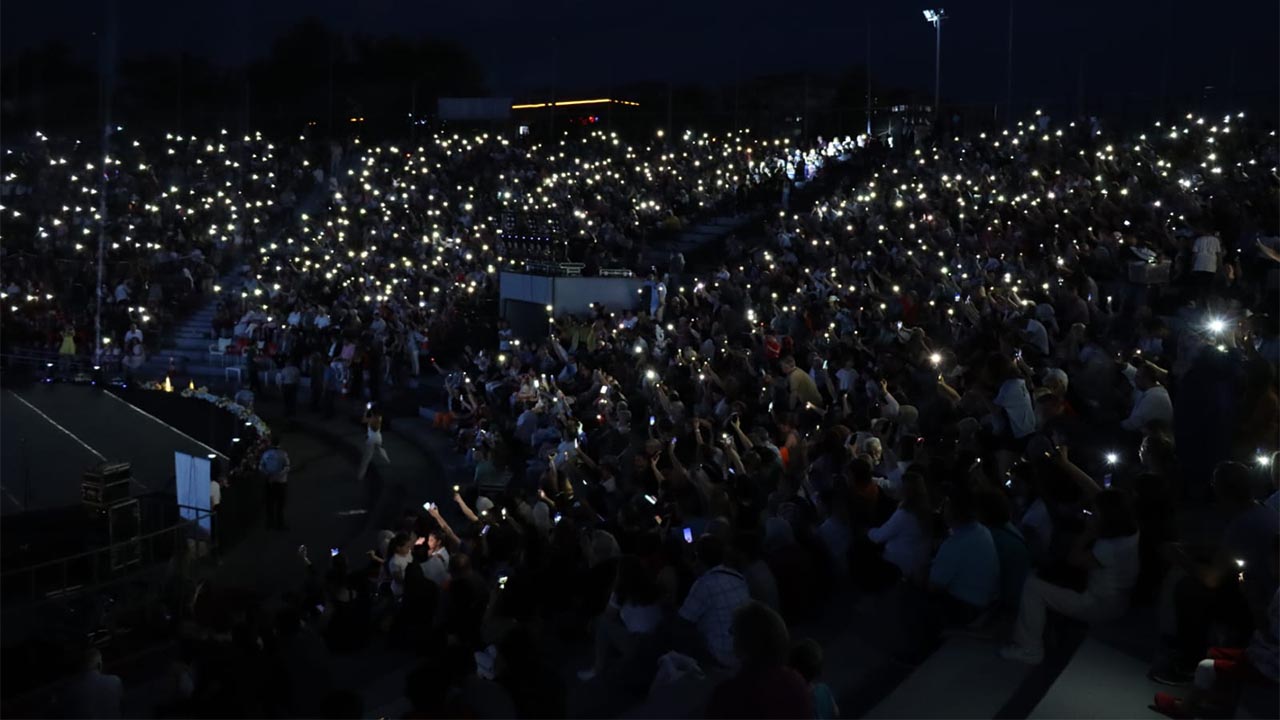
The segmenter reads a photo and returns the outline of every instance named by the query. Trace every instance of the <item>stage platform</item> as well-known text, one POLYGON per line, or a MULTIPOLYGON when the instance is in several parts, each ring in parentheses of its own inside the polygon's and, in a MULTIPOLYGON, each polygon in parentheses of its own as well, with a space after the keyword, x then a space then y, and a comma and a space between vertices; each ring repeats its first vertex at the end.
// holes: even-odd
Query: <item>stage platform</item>
POLYGON ((228 438, 234 426, 228 414, 209 404, 153 391, 95 387, 86 385, 32 383, 24 386, 5 386, 0 404, 0 515, 40 511, 80 504, 80 482, 84 471, 105 459, 132 463, 133 495, 173 492, 174 451, 200 456, 228 453, 217 442, 228 438))
MULTIPOLYGON (((255 431, 221 408, 207 402, 160 391, 65 383, 15 382, 6 377, 0 405, 0 570, 11 581, 17 571, 107 545, 105 525, 80 502, 83 473, 104 460, 128 462, 133 466, 129 496, 140 500, 140 531, 145 535, 177 523, 174 452, 181 452, 201 457, 215 455, 215 474, 238 457, 239 436, 247 449, 256 437, 255 431)), ((258 488, 251 483, 238 492, 224 495, 222 541, 233 543, 254 520, 260 503, 258 488)))

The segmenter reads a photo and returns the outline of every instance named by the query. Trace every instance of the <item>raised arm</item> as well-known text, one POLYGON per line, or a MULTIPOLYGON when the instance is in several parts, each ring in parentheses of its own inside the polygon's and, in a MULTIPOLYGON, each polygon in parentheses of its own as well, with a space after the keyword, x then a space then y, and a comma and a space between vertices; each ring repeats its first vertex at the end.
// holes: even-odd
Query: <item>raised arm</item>
POLYGON ((453 500, 464 516, 470 522, 478 522, 480 519, 475 513, 467 504, 458 491, 453 492, 453 500))
POLYGON ((1091 500, 1102 490, 1095 481, 1068 458, 1068 448, 1060 445, 1055 461, 1057 465, 1080 489, 1087 499, 1091 500))

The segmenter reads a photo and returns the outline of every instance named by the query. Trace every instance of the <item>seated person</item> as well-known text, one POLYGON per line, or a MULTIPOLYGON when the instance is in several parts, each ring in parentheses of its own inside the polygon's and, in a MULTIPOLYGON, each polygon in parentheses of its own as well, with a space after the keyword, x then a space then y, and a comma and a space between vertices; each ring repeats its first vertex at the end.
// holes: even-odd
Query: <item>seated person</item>
POLYGON ((943 624, 952 625, 967 624, 975 619, 999 598, 1000 568, 997 550, 990 531, 976 520, 976 503, 973 493, 966 487, 953 487, 944 507, 944 518, 951 532, 937 552, 929 571, 929 586, 935 608, 943 624))

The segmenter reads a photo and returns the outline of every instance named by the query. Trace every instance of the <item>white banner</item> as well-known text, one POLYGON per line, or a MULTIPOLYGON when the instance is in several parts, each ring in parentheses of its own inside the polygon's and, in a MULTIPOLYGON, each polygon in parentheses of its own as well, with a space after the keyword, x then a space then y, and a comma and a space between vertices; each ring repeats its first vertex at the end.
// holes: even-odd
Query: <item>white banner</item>
POLYGON ((206 457, 198 457, 175 451, 175 474, 177 501, 180 517, 187 520, 199 519, 199 526, 207 537, 211 530, 211 521, 209 513, 211 509, 211 460, 206 457))

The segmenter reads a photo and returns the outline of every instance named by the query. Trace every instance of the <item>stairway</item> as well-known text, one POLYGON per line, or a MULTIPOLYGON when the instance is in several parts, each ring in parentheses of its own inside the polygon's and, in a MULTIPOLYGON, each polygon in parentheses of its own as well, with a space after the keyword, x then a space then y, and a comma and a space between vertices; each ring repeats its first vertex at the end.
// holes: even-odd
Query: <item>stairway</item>
POLYGON ((683 230, 675 237, 665 241, 654 243, 646 249, 642 259, 642 268, 656 267, 662 270, 668 267, 672 254, 676 252, 684 253, 687 262, 692 254, 722 240, 752 220, 754 216, 749 214, 742 215, 726 215, 715 217, 691 225, 683 230))
POLYGON ((144 378, 157 378, 168 374, 171 359, 180 374, 196 376, 223 376, 222 365, 211 365, 208 350, 213 342, 211 324, 215 312, 216 298, 211 297, 202 307, 175 328, 172 339, 162 348, 151 351, 138 373, 144 378))
MULTIPOLYGON (((215 314, 218 299, 217 295, 208 297, 202 306, 177 325, 163 347, 150 350, 146 361, 137 373, 142 379, 158 379, 168 375, 171 358, 178 374, 184 377, 222 379, 226 373, 220 360, 209 356, 209 347, 217 342, 212 335, 212 320, 215 314)), ((241 280, 234 274, 219 279, 223 292, 230 292, 240 286, 241 280)))

